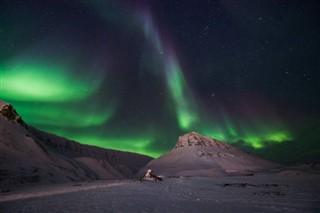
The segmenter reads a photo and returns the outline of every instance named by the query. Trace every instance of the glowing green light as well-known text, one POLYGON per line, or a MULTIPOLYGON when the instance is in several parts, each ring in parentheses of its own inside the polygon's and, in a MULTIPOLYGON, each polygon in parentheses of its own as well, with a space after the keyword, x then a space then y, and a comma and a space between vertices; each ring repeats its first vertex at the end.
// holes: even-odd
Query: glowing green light
POLYGON ((191 111, 189 111, 183 108, 181 108, 177 110, 177 115, 179 126, 180 128, 185 129, 190 129, 192 124, 198 120, 198 118, 196 114, 195 114, 191 111))
POLYGON ((241 140, 243 140, 248 144, 252 146, 252 147, 257 149, 262 148, 264 147, 260 138, 256 136, 253 135, 253 136, 246 137, 241 140))
POLYGON ((57 134, 68 138, 69 139, 74 140, 83 144, 97 146, 109 149, 112 149, 137 153, 150 156, 156 158, 160 156, 164 152, 158 152, 151 150, 148 149, 149 145, 153 143, 152 139, 148 138, 138 137, 127 138, 117 137, 105 137, 90 135, 85 135, 80 133, 76 134, 70 134, 70 132, 61 131, 57 130, 51 130, 51 131, 56 133, 57 134))
POLYGON ((265 143, 281 143, 287 141, 292 140, 292 138, 288 132, 284 131, 279 131, 275 130, 273 131, 263 132, 251 133, 250 135, 243 137, 242 141, 243 140, 249 145, 250 145, 255 148, 261 148, 265 147, 265 143))
POLYGON ((278 132, 271 134, 266 137, 266 140, 271 141, 279 142, 292 140, 292 138, 291 136, 284 132, 278 132))
POLYGON ((166 77, 170 93, 175 103, 176 114, 179 126, 181 129, 188 130, 199 120, 198 114, 194 107, 192 102, 193 98, 192 95, 187 93, 185 80, 181 69, 176 58, 172 55, 171 57, 170 54, 166 64, 165 62, 166 68, 166 77))
MULTIPOLYGON (((217 123, 216 124, 204 123, 199 128, 194 129, 198 132, 209 136, 216 139, 230 143, 242 142, 246 144, 244 145, 250 146, 256 149, 260 149, 271 143, 281 143, 293 140, 293 138, 290 133, 278 124, 275 123, 273 126, 265 125, 260 124, 260 126, 255 125, 251 126, 247 126, 243 124, 239 127, 235 125, 231 119, 229 119, 228 122, 222 122, 225 123, 221 125, 217 123)), ((224 116, 225 119, 227 116, 224 116)))
POLYGON ((1 66, 1 90, 0 97, 1 99, 25 101, 45 101, 49 102, 58 101, 65 101, 80 100, 86 98, 94 92, 95 88, 89 86, 89 84, 84 81, 78 80, 68 74, 67 70, 62 66, 37 62, 31 62, 27 60, 22 60, 14 63, 10 63, 4 66, 1 66))
POLYGON ((153 21, 150 13, 146 12, 141 17, 141 21, 146 38, 152 43, 153 47, 159 54, 154 54, 158 57, 157 61, 161 61, 164 67, 163 73, 160 73, 166 78, 167 87, 174 104, 177 121, 180 129, 186 130, 190 130, 193 125, 199 120, 199 118, 192 95, 191 91, 188 90, 186 82, 184 78, 183 72, 176 57, 174 52, 166 42, 162 39, 160 34, 156 26, 153 21))
POLYGON ((170 91, 174 99, 178 101, 185 101, 183 96, 184 94, 185 85, 185 81, 181 70, 179 66, 175 61, 172 61, 168 63, 168 67, 167 68, 168 72, 167 79, 170 91))
POLYGON ((225 122, 224 126, 226 127, 228 134, 229 135, 233 137, 237 136, 238 135, 239 135, 237 130, 234 124, 230 118, 225 114, 224 117, 224 122, 225 122))
POLYGON ((211 132, 206 133, 204 134, 210 137, 221 141, 225 141, 226 138, 223 134, 219 133, 211 132))
POLYGON ((62 106, 64 107, 59 106, 43 105, 39 106, 36 108, 33 106, 26 103, 22 104, 15 104, 16 109, 23 118, 28 124, 36 126, 40 126, 44 125, 69 127, 85 127, 101 125, 109 120, 113 116, 114 112, 113 108, 106 109, 99 111, 90 111, 84 107, 81 109, 72 107, 62 106))

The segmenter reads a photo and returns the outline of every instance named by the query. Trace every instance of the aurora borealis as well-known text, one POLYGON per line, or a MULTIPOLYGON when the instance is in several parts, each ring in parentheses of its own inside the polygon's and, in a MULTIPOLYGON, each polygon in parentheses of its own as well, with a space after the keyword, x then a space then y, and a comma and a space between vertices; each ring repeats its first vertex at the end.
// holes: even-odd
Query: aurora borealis
POLYGON ((319 61, 320 43, 320 17, 319 13, 320 3, 316 1, 301 2, 255 1, 160 1, 93 1, 9 1, 0 3, 1 28, 0 83, 0 98, 13 105, 28 124, 43 130, 87 144, 139 153, 156 157, 173 148, 179 135, 192 130, 238 146, 269 159, 281 162, 320 160, 320 95, 319 61))

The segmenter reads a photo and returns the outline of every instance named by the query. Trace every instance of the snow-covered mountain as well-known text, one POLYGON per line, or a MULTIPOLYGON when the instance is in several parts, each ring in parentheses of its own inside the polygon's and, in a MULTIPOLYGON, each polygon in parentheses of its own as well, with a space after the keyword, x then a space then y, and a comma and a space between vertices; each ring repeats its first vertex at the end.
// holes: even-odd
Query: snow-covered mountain
POLYGON ((81 144, 37 129, 27 125, 12 106, 0 100, 0 187, 9 184, 38 183, 50 183, 74 181, 108 179, 122 179, 130 177, 149 162, 153 158, 146 156, 134 153, 105 149, 81 144))
POLYGON ((141 169, 139 174, 143 174, 146 169, 152 169, 156 175, 173 176, 216 176, 234 174, 241 175, 245 174, 250 175, 253 171, 269 169, 279 167, 280 165, 257 157, 231 145, 194 132, 191 132, 179 137, 178 141, 173 150, 165 154, 160 157, 149 162, 145 168, 141 169))

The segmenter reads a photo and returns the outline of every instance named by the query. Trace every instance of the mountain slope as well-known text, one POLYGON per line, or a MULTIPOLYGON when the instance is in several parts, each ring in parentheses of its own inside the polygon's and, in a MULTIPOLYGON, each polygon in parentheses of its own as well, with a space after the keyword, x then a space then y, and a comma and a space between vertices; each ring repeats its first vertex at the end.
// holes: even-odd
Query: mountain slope
POLYGON ((158 158, 151 161, 138 173, 141 174, 147 169, 153 169, 157 175, 172 176, 217 176, 231 174, 250 174, 252 171, 275 168, 279 166, 279 165, 250 154, 231 145, 194 132, 191 132, 180 137, 174 149, 158 158))
POLYGON ((4 186, 10 184, 37 183, 50 183, 87 180, 110 179, 121 179, 130 177, 142 167, 148 163, 152 158, 147 156, 126 152, 105 149, 97 147, 84 145, 78 143, 52 134, 41 131, 25 124, 21 118, 12 106, 0 100, 0 186, 4 186))

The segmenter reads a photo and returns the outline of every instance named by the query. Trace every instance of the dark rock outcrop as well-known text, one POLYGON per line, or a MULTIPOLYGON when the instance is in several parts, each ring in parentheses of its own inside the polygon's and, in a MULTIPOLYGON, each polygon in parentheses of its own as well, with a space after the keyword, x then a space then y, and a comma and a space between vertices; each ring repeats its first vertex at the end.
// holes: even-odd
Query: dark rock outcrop
POLYGON ((21 117, 16 111, 11 104, 8 104, 0 100, 0 115, 8 119, 8 120, 12 120, 15 121, 21 125, 25 127, 27 127, 26 123, 23 121, 21 117))

